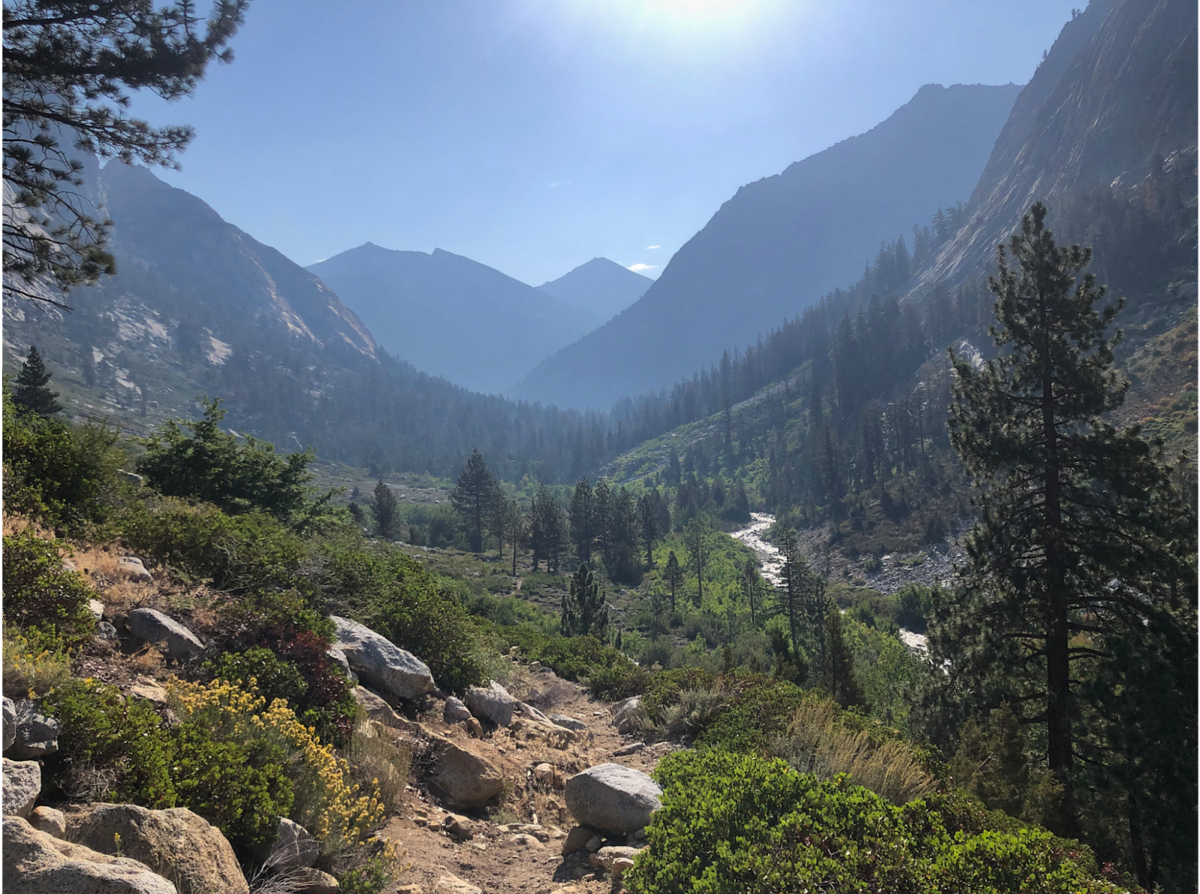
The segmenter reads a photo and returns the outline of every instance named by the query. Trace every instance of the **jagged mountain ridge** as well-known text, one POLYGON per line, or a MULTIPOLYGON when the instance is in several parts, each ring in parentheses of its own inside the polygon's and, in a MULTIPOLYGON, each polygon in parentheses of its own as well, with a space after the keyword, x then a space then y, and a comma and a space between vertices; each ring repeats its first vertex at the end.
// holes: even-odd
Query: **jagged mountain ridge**
POLYGON ((643 296, 653 283, 651 279, 628 269, 606 258, 597 257, 575 268, 561 277, 542 284, 538 289, 569 305, 585 310, 595 315, 597 324, 607 321, 643 296))
POLYGON ((437 248, 431 253, 389 250, 369 242, 306 268, 329 284, 360 315, 387 350, 427 372, 480 392, 499 393, 511 387, 540 359, 580 337, 594 326, 597 317, 476 261, 437 248))
POLYGON ((612 321, 538 366, 519 387, 520 396, 567 405, 607 407, 622 396, 658 388, 717 360, 723 350, 746 346, 832 289, 856 280, 882 243, 928 220, 935 209, 969 197, 1020 89, 1014 85, 1001 87, 928 85, 882 124, 792 165, 782 173, 742 187, 676 255, 646 294, 612 321))

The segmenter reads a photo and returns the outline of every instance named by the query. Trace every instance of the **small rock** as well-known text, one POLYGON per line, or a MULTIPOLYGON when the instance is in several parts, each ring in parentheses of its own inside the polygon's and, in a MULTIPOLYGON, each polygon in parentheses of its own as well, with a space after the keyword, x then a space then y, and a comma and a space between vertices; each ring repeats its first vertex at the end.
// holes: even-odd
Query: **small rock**
POLYGON ((531 834, 518 834, 513 836, 512 841, 519 846, 537 850, 544 849, 544 844, 531 834))
POLYGON ((398 887, 395 891, 395 894, 424 894, 424 889, 418 884, 409 884, 398 887))
POLYGON ((469 809, 483 806, 489 799, 504 789, 504 778, 500 770, 489 760, 478 752, 479 746, 465 743, 459 744, 447 740, 439 744, 429 780, 447 796, 452 804, 460 808, 469 809))
POLYGON ((612 725, 616 727, 619 733, 626 734, 633 731, 634 727, 633 715, 640 708, 641 696, 635 696, 615 704, 612 709, 613 714, 612 725))
POLYGON ((603 843, 601 838, 598 835, 594 836, 586 843, 585 847, 588 852, 593 854, 601 848, 603 843))
POLYGON ((642 751, 645 747, 645 743, 637 742, 613 751, 613 756, 628 756, 642 751))
POLYGON ((518 705, 520 712, 524 715, 543 723, 550 723, 551 721, 541 711, 525 702, 520 702, 518 705))
POLYGON ((112 643, 116 643, 119 638, 118 631, 114 625, 105 621, 100 621, 96 627, 96 636, 101 640, 112 643))
POLYGON ((65 838, 66 828, 66 822, 64 814, 60 811, 49 807, 40 806, 33 809, 29 817, 30 824, 36 829, 59 839, 65 838))
POLYGON ((589 857, 589 863, 595 868, 611 872, 614 872, 614 865, 617 860, 626 860, 631 867, 637 852, 636 848, 607 846, 600 849, 589 857))
POLYGON ((286 879, 290 890, 302 894, 336 894, 339 890, 339 884, 336 878, 330 874, 314 868, 299 868, 287 874, 286 879))
POLYGON ((121 556, 119 559, 118 571, 128 579, 141 582, 153 582, 153 576, 147 569, 142 559, 135 556, 121 556))
POLYGON ((575 731, 581 731, 587 729, 586 724, 582 721, 561 713, 553 713, 549 715, 550 722, 558 726, 575 731))
POLYGON ((320 845, 304 827, 284 817, 279 817, 276 841, 266 862, 266 864, 282 874, 293 870, 312 867, 320 856, 320 845))
POLYGON ((479 720, 472 716, 463 721, 465 727, 469 735, 480 740, 484 735, 484 731, 482 725, 479 720))
POLYGON ((461 700, 452 696, 447 699, 443 712, 443 720, 448 723, 455 723, 465 721, 472 717, 471 713, 465 704, 461 700))
POLYGON ((481 889, 451 874, 447 873, 441 876, 435 884, 435 891, 445 894, 483 894, 481 889))
POLYGON ((15 713, 16 731, 15 740, 7 752, 16 760, 31 760, 58 753, 58 737, 61 730, 61 723, 43 714, 38 709, 36 703, 28 699, 20 699, 15 702, 15 713))
POLYGON ((455 814, 448 814, 443 821, 443 828, 454 840, 463 841, 473 838, 475 833, 475 823, 467 817, 455 814))
POLYGON ((552 765, 548 763, 541 763, 536 766, 533 771, 534 778, 540 785, 558 790, 561 790, 565 785, 565 780, 562 773, 552 765))
POLYGON ((535 660, 530 662, 529 669, 534 672, 540 670, 542 666, 540 661, 535 660))
POLYGON ((90 612, 93 614, 97 622, 103 620, 105 608, 103 603, 96 599, 92 598, 88 603, 90 612))
POLYGON ((180 661, 196 657, 204 651, 204 644, 192 631, 158 611, 147 608, 138 608, 129 613, 127 620, 127 626, 131 634, 141 642, 158 645, 163 644, 168 657, 180 661))
POLYGON ((140 678, 129 688, 131 694, 145 699, 155 704, 164 705, 168 702, 168 695, 166 689, 151 678, 140 678))
POLYGON ((614 878, 620 878, 626 870, 634 868, 634 860, 623 857, 619 857, 614 860, 610 870, 614 878))
POLYGON ((2 703, 3 707, 3 744, 2 751, 7 752, 10 746, 14 743, 16 736, 16 715, 14 703, 7 697, 3 697, 2 703))
POLYGON ((35 761, 16 761, 4 756, 3 761, 3 776, 2 795, 3 813, 5 817, 13 816, 25 818, 30 815, 41 789, 41 774, 40 765, 35 761))
POLYGON ((518 703, 499 683, 492 681, 487 688, 469 687, 463 700, 472 715, 481 720, 486 720, 500 727, 508 727, 512 722, 513 715, 518 703))

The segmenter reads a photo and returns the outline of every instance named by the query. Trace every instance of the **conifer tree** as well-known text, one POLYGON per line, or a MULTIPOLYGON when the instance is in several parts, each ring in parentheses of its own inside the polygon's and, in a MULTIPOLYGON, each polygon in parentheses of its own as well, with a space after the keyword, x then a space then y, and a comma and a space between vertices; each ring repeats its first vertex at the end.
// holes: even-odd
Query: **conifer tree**
POLYGON ((637 507, 638 521, 646 553, 646 562, 647 568, 653 568, 653 544, 660 534, 656 501, 657 491, 639 497, 637 507))
POLYGON ((696 573, 697 583, 697 592, 694 605, 699 606, 703 604, 703 575, 708 563, 708 559, 711 547, 708 538, 708 526, 704 517, 698 517, 690 521, 684 533, 684 540, 691 564, 696 573))
POLYGON ((581 564, 588 564, 591 560, 591 553, 594 536, 594 505, 592 488, 586 477, 582 477, 576 485, 572 498, 569 513, 572 539, 576 548, 576 552, 581 564))
POLYGON ((821 678, 821 684, 843 708, 867 704, 862 688, 853 668, 853 654, 845 641, 842 629, 840 612, 834 606, 825 613, 824 646, 824 668, 821 678))
POLYGON ((471 552, 480 553, 483 549, 485 527, 491 519, 498 488, 497 483, 480 452, 476 447, 468 459, 454 489, 450 492, 450 500, 467 534, 468 547, 471 552))
POLYGON ((592 572, 585 563, 581 565, 570 581, 569 592, 563 596, 561 621, 562 635, 568 637, 590 635, 603 642, 607 640, 609 623, 607 605, 592 572))
MULTIPOLYGON (((1106 759, 1093 712, 1118 708, 1119 700, 1105 705, 1101 689, 1084 681, 1118 674, 1113 665, 1123 642, 1155 651, 1155 636, 1195 641, 1195 522, 1187 504, 1172 487, 1159 450, 1135 428, 1117 430, 1105 417, 1122 404, 1128 386, 1113 369, 1113 348, 1121 334, 1105 334, 1122 302, 1096 310, 1105 293, 1090 273, 1080 276, 1091 259, 1089 249, 1058 247, 1045 224, 1046 208, 1035 203, 1008 246, 997 248, 999 275, 989 280, 998 323, 990 330, 1000 355, 977 368, 967 359, 950 354, 957 375, 950 415, 951 439, 975 485, 980 518, 967 544, 969 563, 954 599, 940 608, 931 643, 935 663, 950 662, 946 685, 979 702, 1010 700, 1025 722, 1042 725, 1048 765, 1064 789, 1058 832, 1077 836, 1080 830, 1076 793, 1077 757, 1087 751, 1087 762, 1106 759)), ((1177 748, 1195 747, 1194 712, 1173 731, 1177 748)))
POLYGON ((670 550, 668 556, 668 560, 664 570, 664 578, 667 582, 670 588, 670 603, 672 612, 676 611, 676 589, 683 579, 683 572, 676 554, 674 550, 670 550))
POLYGON ((46 369, 43 361, 35 346, 31 345, 26 359, 22 365, 15 381, 13 392, 13 402, 20 408, 47 418, 63 408, 57 401, 58 394, 47 386, 52 376, 46 369))
POLYGON ((379 479, 373 493, 371 507, 375 522, 375 529, 377 534, 385 539, 392 541, 396 540, 402 536, 402 523, 400 518, 397 500, 392 490, 383 480, 379 479))

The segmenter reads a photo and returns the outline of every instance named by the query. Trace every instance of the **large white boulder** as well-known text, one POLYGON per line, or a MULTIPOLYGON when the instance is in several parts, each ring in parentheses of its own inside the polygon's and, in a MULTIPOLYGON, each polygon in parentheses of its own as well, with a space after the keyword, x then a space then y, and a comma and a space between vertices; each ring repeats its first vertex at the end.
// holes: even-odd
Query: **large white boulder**
POLYGON ((3 761, 3 789, 2 794, 3 814, 6 818, 15 816, 24 818, 30 816, 41 790, 41 766, 35 761, 16 761, 4 756, 3 761))
POLYGON ((606 763, 588 769, 567 780, 564 793, 567 807, 579 824, 592 827, 612 835, 624 835, 644 828, 650 821, 652 815, 661 805, 662 790, 646 773, 612 763, 606 763))
POLYGON ((352 669, 367 686, 398 698, 415 700, 434 690, 436 686, 429 667, 410 653, 396 646, 384 637, 361 624, 334 615, 333 620, 336 626, 336 640, 332 647, 344 653, 352 669))
POLYGON ((68 840, 104 854, 125 856, 140 861, 164 877, 176 881, 181 894, 248 894, 249 888, 232 848, 221 832, 201 817, 186 808, 153 810, 130 804, 91 804, 66 812, 66 836, 68 840))
POLYGON ((465 694, 463 701, 472 715, 481 720, 486 720, 500 727, 506 727, 512 724, 513 714, 519 703, 499 683, 492 681, 487 688, 470 687, 465 694))
POLYGON ((182 624, 153 609, 145 608, 137 608, 129 613, 126 624, 129 631, 135 638, 144 643, 164 646, 167 657, 181 661, 199 656, 204 651, 204 644, 195 634, 182 624))
POLYGON ((105 855, 80 845, 66 842, 33 828, 26 820, 8 815, 3 824, 3 890, 23 894, 179 894, 174 884, 136 860, 105 855))

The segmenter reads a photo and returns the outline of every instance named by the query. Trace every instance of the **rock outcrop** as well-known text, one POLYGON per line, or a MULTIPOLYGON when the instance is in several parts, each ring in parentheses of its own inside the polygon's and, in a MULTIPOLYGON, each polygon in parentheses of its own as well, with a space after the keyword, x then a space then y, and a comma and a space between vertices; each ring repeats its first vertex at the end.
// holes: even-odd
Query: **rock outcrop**
POLYGON ((29 816, 41 791, 41 766, 35 761, 16 761, 4 756, 3 761, 3 816, 8 817, 18 817, 25 818, 29 816))
POLYGON ((180 894, 171 882, 136 860, 105 855, 83 846, 63 841, 32 827, 25 819, 9 816, 3 822, 3 889, 22 894, 180 894))
POLYGON ((503 790, 505 783, 502 773, 492 762, 482 755, 478 746, 471 744, 460 744, 441 739, 436 746, 433 770, 428 780, 444 793, 451 803, 461 809, 469 809, 483 806, 488 800, 503 790))
POLYGON ((93 804, 67 812, 67 840, 112 856, 118 849, 115 836, 119 834, 119 854, 140 861, 164 877, 175 881, 180 894, 248 894, 249 889, 232 848, 220 831, 188 809, 153 810, 129 804, 93 804))
POLYGON ((29 699, 21 699, 15 702, 15 731, 14 740, 6 752, 15 760, 32 760, 53 754, 58 751, 58 738, 62 725, 56 720, 41 713, 36 703, 29 699))
POLYGON ((179 661, 190 659, 198 656, 204 651, 204 644, 191 630, 158 611, 147 608, 138 608, 129 613, 126 623, 130 633, 141 642, 163 646, 167 657, 179 661))
POLYGON ((332 647, 344 653, 352 669, 365 684, 384 693, 403 699, 415 700, 434 690, 436 685, 429 667, 410 653, 396 646, 384 637, 361 624, 335 616, 333 620, 336 626, 336 640, 332 647))
POLYGON ((628 834, 644 828, 650 821, 652 815, 661 805, 662 789, 645 773, 615 764, 607 763, 590 768, 570 778, 565 785, 565 797, 567 808, 580 824, 590 826, 612 835, 628 834))
POLYGON ((485 720, 497 726, 504 727, 511 725, 514 712, 519 704, 499 683, 492 681, 487 688, 470 687, 462 700, 472 715, 481 720, 485 720))

